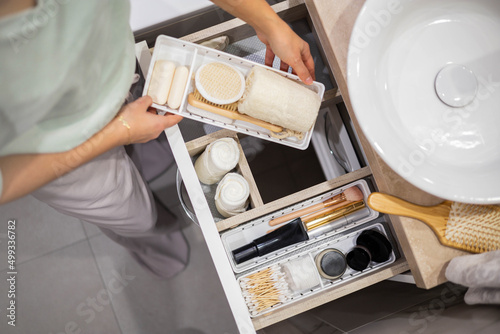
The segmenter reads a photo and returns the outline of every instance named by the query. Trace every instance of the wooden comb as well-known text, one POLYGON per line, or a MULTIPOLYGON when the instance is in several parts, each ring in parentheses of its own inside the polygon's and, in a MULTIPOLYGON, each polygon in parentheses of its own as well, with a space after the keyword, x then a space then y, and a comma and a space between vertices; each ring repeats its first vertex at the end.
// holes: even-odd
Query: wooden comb
POLYGON ((479 253, 496 250, 500 249, 500 206, 494 205, 475 205, 449 201, 433 206, 422 206, 411 203, 390 195, 374 192, 368 197, 367 204, 373 209, 383 213, 399 215, 414 218, 423 222, 433 230, 439 240, 443 245, 475 253, 479 253))
POLYGON ((273 132, 279 133, 283 131, 282 127, 245 115, 238 112, 237 109, 237 102, 226 105, 221 105, 212 103, 207 100, 196 90, 188 95, 188 103, 193 106, 231 119, 244 121, 251 123, 269 130, 273 132))

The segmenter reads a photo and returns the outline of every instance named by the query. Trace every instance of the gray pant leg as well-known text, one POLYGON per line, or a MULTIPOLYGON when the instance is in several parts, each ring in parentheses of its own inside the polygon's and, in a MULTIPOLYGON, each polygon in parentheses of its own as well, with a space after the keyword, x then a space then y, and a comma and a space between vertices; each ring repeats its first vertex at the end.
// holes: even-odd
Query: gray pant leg
POLYGON ((161 206, 156 205, 151 192, 122 146, 107 152, 32 193, 34 197, 46 203, 60 212, 99 226, 107 236, 123 246, 129 249, 138 260, 149 269, 161 277, 171 277, 184 268, 188 261, 188 246, 179 228, 175 217, 161 206))

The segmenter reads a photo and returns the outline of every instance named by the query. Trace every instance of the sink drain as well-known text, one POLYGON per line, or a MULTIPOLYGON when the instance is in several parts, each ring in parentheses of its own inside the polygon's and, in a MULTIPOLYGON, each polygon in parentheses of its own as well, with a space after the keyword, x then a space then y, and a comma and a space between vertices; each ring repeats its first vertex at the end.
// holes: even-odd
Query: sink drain
POLYGON ((478 85, 476 77, 472 70, 463 65, 455 64, 450 64, 441 69, 437 75, 435 81, 435 87, 436 93, 441 101, 447 105, 456 108, 463 107, 471 103, 474 99, 477 93, 478 85))

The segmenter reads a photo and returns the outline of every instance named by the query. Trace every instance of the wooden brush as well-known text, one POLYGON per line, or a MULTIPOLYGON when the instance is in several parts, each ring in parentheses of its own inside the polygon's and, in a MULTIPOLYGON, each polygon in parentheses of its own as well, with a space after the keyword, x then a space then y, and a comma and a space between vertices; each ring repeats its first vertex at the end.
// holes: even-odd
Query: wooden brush
POLYGON ((269 130, 273 132, 279 133, 283 131, 283 128, 279 126, 239 113, 237 110, 237 102, 225 105, 216 104, 212 103, 207 100, 196 90, 188 95, 188 103, 193 106, 231 119, 245 121, 256 125, 269 130))
POLYGON ((320 203, 301 209, 271 220, 269 222, 269 226, 274 226, 301 216, 303 216, 324 208, 329 207, 330 209, 339 208, 346 205, 346 201, 355 202, 363 199, 363 193, 356 185, 345 190, 344 192, 330 198, 320 203))
POLYGON ((447 201, 434 206, 421 206, 411 203, 390 195, 379 193, 372 193, 368 198, 367 204, 374 210, 384 213, 399 215, 414 218, 420 220, 429 226, 434 232, 439 240, 443 245, 475 253, 479 253, 496 250, 500 249, 500 206, 494 205, 476 205, 447 201))

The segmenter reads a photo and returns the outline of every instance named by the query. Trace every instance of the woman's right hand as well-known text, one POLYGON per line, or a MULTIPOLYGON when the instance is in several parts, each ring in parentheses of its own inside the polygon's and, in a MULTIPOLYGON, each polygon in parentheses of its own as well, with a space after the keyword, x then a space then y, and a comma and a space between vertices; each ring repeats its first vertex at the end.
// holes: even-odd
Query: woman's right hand
POLYGON ((167 114, 164 116, 156 114, 156 110, 150 107, 153 103, 151 96, 143 96, 135 101, 124 106, 112 122, 117 122, 117 128, 122 130, 124 140, 123 144, 144 143, 157 138, 165 129, 178 123, 182 120, 182 116, 171 114, 167 114))
POLYGON ((176 115, 169 115, 165 116, 157 115, 154 109, 150 108, 152 101, 151 97, 145 96, 123 107, 115 118, 102 129, 80 145, 67 151, 55 153, 16 154, 0 157, 0 172, 3 178, 3 187, 0 194, 0 204, 6 203, 26 195, 61 176, 82 165, 103 153, 115 147, 131 143, 143 143, 157 138, 164 129, 178 123, 183 117, 176 115))

